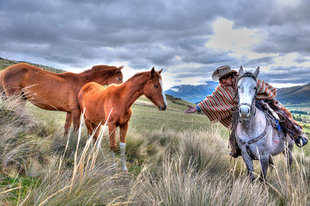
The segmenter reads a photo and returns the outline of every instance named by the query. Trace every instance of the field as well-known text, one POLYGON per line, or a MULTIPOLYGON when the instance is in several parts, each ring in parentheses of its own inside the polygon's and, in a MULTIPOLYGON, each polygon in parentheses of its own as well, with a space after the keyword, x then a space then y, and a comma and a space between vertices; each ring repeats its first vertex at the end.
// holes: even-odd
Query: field
MULTIPOLYGON (((229 157, 227 145, 228 131, 219 124, 210 124, 205 115, 197 114, 184 114, 187 102, 172 97, 168 98, 169 107, 168 111, 158 111, 145 97, 141 97, 132 107, 133 113, 127 138, 126 147, 126 156, 129 172, 121 171, 119 153, 116 157, 116 168, 112 167, 114 159, 110 157, 108 137, 105 128, 102 129, 102 142, 98 141, 95 145, 88 137, 83 126, 80 134, 71 134, 69 138, 62 136, 65 113, 41 110, 28 103, 25 109, 21 109, 17 100, 7 101, 0 101, 0 142, 1 171, 0 176, 0 205, 308 205, 310 200, 310 163, 309 144, 302 149, 294 147, 294 160, 291 173, 288 172, 283 155, 275 157, 275 168, 269 169, 266 185, 257 180, 252 184, 247 180, 246 168, 241 158, 234 160, 229 157)), ((259 171, 259 163, 255 162, 255 171, 258 177, 259 171)))
POLYGON ((303 127, 305 132, 309 135, 310 135, 310 108, 309 104, 304 104, 300 105, 288 105, 287 107, 291 112, 295 120, 297 120, 303 127))

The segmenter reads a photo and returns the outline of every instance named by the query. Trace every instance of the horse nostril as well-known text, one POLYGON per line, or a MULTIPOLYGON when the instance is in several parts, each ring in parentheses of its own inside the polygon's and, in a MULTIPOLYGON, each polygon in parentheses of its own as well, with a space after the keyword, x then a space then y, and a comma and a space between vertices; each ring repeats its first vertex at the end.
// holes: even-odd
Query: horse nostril
POLYGON ((249 114, 250 110, 248 106, 241 106, 239 110, 239 111, 242 117, 243 116, 247 116, 249 114))
POLYGON ((159 106, 159 110, 163 111, 166 110, 167 106, 165 105, 163 106, 159 106))

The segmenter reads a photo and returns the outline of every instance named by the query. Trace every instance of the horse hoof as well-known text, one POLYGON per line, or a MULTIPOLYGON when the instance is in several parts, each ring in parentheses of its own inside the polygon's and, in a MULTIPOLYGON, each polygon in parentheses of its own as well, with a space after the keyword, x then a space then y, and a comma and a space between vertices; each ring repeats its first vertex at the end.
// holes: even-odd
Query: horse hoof
POLYGON ((128 170, 126 166, 124 166, 122 167, 124 172, 128 172, 128 170))

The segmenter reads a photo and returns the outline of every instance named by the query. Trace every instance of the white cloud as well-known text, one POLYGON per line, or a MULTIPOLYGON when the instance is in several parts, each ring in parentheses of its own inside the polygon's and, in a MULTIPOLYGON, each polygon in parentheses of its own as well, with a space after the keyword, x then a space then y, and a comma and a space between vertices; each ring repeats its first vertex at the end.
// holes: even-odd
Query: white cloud
POLYGON ((235 29, 233 28, 234 24, 233 21, 228 20, 223 18, 218 18, 213 24, 214 35, 210 36, 210 40, 204 45, 208 48, 213 49, 221 51, 229 52, 231 56, 240 57, 245 56, 249 58, 261 58, 265 56, 265 55, 252 52, 251 53, 251 49, 261 41, 263 40, 263 36, 261 32, 260 34, 257 29, 249 29, 245 28, 235 29))

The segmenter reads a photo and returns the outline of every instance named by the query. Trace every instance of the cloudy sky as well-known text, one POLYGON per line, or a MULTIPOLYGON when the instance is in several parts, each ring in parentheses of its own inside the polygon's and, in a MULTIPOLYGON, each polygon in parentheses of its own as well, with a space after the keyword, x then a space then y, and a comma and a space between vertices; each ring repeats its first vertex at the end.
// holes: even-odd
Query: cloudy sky
POLYGON ((139 71, 148 70, 154 66, 158 69, 164 68, 163 81, 166 89, 172 86, 182 84, 200 84, 210 80, 211 74, 218 66, 227 65, 237 69, 240 65, 251 70, 260 65, 261 70, 260 78, 278 87, 288 86, 310 82, 310 0, 262 0, 258 1, 242 0, 191 0, 51 0, 0 0, 0 57, 16 60, 21 60, 51 66, 69 71, 80 72, 96 64, 125 65, 123 71, 125 79, 139 71))

